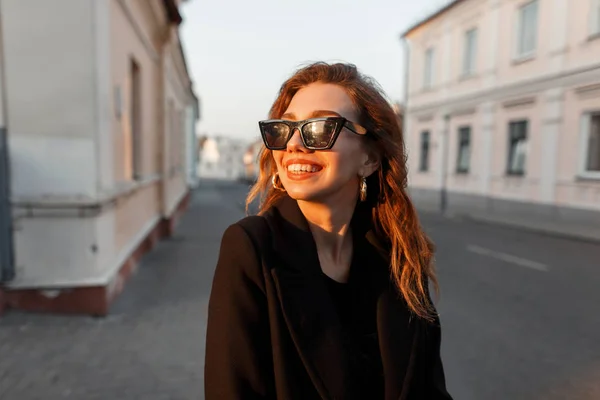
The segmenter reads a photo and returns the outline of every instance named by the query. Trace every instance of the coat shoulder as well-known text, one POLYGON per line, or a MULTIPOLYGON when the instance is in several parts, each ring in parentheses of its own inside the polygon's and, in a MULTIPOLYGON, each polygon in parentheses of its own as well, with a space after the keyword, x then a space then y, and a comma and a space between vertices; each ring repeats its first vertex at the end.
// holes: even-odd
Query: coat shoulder
POLYGON ((262 286, 262 272, 259 254, 257 247, 255 232, 251 231, 253 226, 257 226, 256 221, 252 221, 253 217, 247 217, 239 221, 230 225, 224 232, 221 241, 219 260, 216 270, 227 271, 227 275, 238 275, 245 276, 256 283, 262 286))
POLYGON ((267 229, 266 216, 253 215, 251 216, 247 216, 241 219, 234 224, 242 228, 250 238, 255 240, 260 239, 268 233, 267 229))
POLYGON ((235 239, 240 240, 243 236, 249 244, 263 239, 263 236, 268 235, 268 222, 266 222, 272 218, 272 213, 268 212, 263 215, 253 215, 247 216, 230 225, 225 231, 223 235, 223 240, 228 239, 235 239))

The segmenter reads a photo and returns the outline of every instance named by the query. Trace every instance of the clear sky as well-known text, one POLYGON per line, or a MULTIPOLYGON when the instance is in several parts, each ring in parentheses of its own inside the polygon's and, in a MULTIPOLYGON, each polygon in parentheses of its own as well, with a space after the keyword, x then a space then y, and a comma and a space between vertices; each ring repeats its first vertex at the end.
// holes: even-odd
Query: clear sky
POLYGON ((413 24, 446 4, 449 0, 307 0, 299 1, 277 0, 221 0, 217 1, 191 0, 182 5, 183 23, 181 27, 181 36, 195 90, 201 101, 201 119, 197 128, 200 134, 214 135, 218 134, 249 139, 258 137, 258 120, 265 118, 281 84, 299 66, 311 61, 344 61, 354 63, 363 72, 375 78, 382 86, 392 101, 402 101, 404 90, 404 69, 403 46, 399 35, 413 24))

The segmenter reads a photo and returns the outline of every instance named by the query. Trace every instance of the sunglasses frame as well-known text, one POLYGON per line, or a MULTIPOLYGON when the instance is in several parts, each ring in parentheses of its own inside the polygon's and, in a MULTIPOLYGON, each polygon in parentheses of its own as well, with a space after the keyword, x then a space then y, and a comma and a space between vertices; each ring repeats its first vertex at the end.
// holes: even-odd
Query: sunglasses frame
POLYGON ((353 133, 362 136, 366 135, 368 132, 365 128, 358 124, 352 122, 343 117, 324 117, 320 118, 313 118, 300 121, 295 121, 276 119, 259 121, 259 126, 262 138, 266 148, 270 150, 285 150, 289 141, 293 136, 296 129, 298 130, 304 147, 310 150, 328 150, 332 148, 336 141, 341 131, 344 127, 353 133), (332 134, 328 144, 324 147, 308 146, 305 141, 303 129, 307 124, 320 121, 331 121, 336 123, 336 127, 334 133, 332 134), (264 131, 264 127, 274 123, 282 123, 289 127, 290 130, 286 139, 282 146, 269 146, 266 139, 266 134, 264 131))

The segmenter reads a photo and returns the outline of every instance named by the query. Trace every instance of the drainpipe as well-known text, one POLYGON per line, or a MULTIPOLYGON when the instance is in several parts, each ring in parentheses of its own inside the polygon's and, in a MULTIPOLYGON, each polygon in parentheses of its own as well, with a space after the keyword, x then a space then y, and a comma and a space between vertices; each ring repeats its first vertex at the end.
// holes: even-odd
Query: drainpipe
POLYGON ((446 114, 444 117, 443 142, 443 148, 442 163, 441 167, 442 181, 440 193, 440 210, 442 214, 445 214, 447 210, 447 186, 448 164, 449 149, 450 119, 450 115, 446 114))
POLYGON ((12 210, 10 200, 10 191, 11 187, 10 178, 10 169, 8 139, 8 115, 5 79, 6 72, 4 60, 4 40, 2 20, 3 15, 0 9, 0 186, 0 282, 6 282, 12 280, 15 274, 14 261, 12 210))

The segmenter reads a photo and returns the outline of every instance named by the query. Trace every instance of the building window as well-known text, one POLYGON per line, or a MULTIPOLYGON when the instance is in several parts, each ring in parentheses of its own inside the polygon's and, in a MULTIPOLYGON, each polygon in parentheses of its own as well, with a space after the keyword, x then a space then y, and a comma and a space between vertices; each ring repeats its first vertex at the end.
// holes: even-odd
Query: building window
POLYGON ((458 131, 458 147, 457 158, 456 173, 468 173, 470 165, 470 147, 471 127, 461 127, 458 131))
POLYGON ((537 41, 538 17, 538 1, 534 0, 522 6, 519 10, 517 34, 517 51, 516 58, 523 58, 531 56, 535 53, 537 41))
POLYGON ((590 31, 591 36, 600 35, 600 0, 590 0, 592 4, 591 5, 592 7, 590 15, 591 20, 590 31))
POLYGON ((175 165, 176 171, 184 171, 185 153, 185 141, 186 137, 185 124, 185 119, 184 110, 178 110, 176 113, 176 134, 177 134, 175 154, 176 160, 175 165))
POLYGON ((477 28, 469 29, 465 34, 464 43, 463 68, 463 75, 466 76, 473 74, 475 72, 476 64, 477 35, 477 28))
POLYGON ((130 64, 130 108, 129 112, 130 120, 131 137, 130 152, 130 165, 131 177, 136 180, 141 179, 142 177, 142 147, 141 114, 141 71, 139 66, 135 60, 131 59, 130 64))
POLYGON ((509 139, 508 156, 507 175, 525 175, 525 170, 527 147, 527 137, 528 121, 515 121, 509 123, 509 139))
POLYGON ((425 51, 424 75, 424 79, 423 84, 424 88, 430 88, 433 84, 434 62, 434 48, 430 48, 425 51))
POLYGON ((185 134, 185 123, 183 111, 177 109, 176 105, 173 99, 169 99, 167 104, 166 115, 168 123, 168 141, 167 145, 169 150, 168 159, 168 171, 170 176, 174 176, 177 172, 183 171, 184 162, 185 134))
POLYGON ((425 172, 429 170, 429 165, 430 143, 430 132, 425 131, 421 133, 420 154, 419 170, 422 172, 425 172))
POLYGON ((168 172, 169 176, 173 176, 175 172, 176 162, 177 147, 176 143, 178 139, 177 136, 177 128, 176 124, 177 122, 175 114, 176 112, 175 108, 175 104, 173 100, 169 99, 167 103, 166 117, 167 121, 168 132, 167 141, 168 154, 167 163, 168 172))
POLYGON ((582 147, 583 153, 581 158, 583 166, 582 171, 584 175, 596 177, 600 177, 600 111, 596 112, 584 114, 582 128, 582 147))

